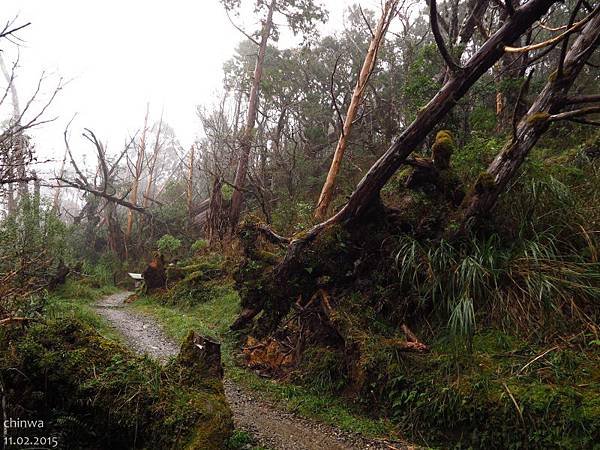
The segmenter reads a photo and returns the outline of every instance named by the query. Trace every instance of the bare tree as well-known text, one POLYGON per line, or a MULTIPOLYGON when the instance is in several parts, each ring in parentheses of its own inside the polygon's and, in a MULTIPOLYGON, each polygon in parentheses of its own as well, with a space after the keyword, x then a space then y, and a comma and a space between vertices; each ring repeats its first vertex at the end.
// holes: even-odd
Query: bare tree
MULTIPOLYGON (((7 85, 0 94, 0 105, 2 105, 9 96, 12 102, 12 113, 9 120, 0 132, 0 186, 6 190, 7 208, 9 213, 14 212, 18 199, 16 194, 21 197, 27 195, 28 187, 28 182, 36 180, 38 176, 28 171, 34 160, 33 148, 30 144, 30 140, 26 133, 29 129, 54 120, 44 118, 46 112, 62 88, 62 79, 59 80, 57 85, 50 95, 44 100, 40 101, 42 88, 46 80, 46 75, 42 73, 33 94, 24 103, 20 103, 15 80, 19 61, 18 57, 9 69, 0 53, 0 67, 7 85), (14 185, 18 185, 18 192, 15 191, 14 185)), ((0 32, 0 43, 5 39, 18 47, 20 40, 17 33, 29 25, 29 23, 19 26, 15 25, 16 19, 6 23, 0 32)))
POLYGON ((335 181, 339 173, 343 156, 345 152, 350 134, 359 108, 363 100, 363 96, 368 83, 375 66, 379 49, 383 41, 388 28, 396 12, 399 0, 387 0, 383 8, 381 16, 374 32, 352 95, 351 101, 346 115, 341 133, 334 153, 332 162, 325 182, 320 195, 314 215, 316 219, 321 220, 325 218, 333 197, 333 193, 335 186, 335 181))
POLYGON ((134 143, 135 136, 125 145, 123 149, 112 162, 108 159, 103 145, 91 130, 86 129, 82 136, 93 144, 96 153, 98 166, 96 176, 91 180, 77 165, 70 148, 67 135, 68 129, 64 130, 64 140, 69 158, 76 175, 75 179, 68 179, 62 176, 56 179, 65 185, 88 193, 105 201, 103 222, 107 224, 109 236, 108 243, 114 254, 120 258, 124 258, 126 254, 125 236, 118 223, 116 216, 116 209, 118 205, 141 214, 151 216, 146 208, 126 200, 129 192, 119 195, 115 186, 115 182, 120 162, 134 143))
MULTIPOLYGON (((138 192, 140 181, 143 171, 143 165, 146 155, 146 137, 148 129, 148 125, 149 105, 147 105, 140 142, 136 145, 137 153, 134 167, 129 166, 132 177, 130 200, 133 205, 137 203, 138 192)), ((126 246, 130 244, 131 235, 134 221, 134 211, 129 208, 127 219, 127 225, 125 233, 125 238, 126 246)), ((128 159, 128 166, 129 164, 129 157, 128 159)))

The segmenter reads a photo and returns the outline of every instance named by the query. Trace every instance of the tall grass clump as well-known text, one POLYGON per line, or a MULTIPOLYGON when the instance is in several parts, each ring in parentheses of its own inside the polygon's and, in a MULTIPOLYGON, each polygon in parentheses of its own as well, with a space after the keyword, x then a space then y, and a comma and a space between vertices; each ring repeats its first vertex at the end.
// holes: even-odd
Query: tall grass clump
POLYGON ((492 323, 526 332, 559 332, 573 323, 597 336, 598 330, 600 287, 598 204, 590 205, 588 196, 581 193, 582 187, 570 188, 552 175, 543 179, 535 179, 518 187, 514 187, 497 211, 499 217, 511 217, 512 223, 501 223, 494 231, 483 236, 472 236, 466 241, 420 241, 409 235, 400 236, 395 262, 403 291, 420 302, 424 308, 429 303, 436 315, 447 321, 448 329, 455 335, 471 338, 478 323, 492 323))

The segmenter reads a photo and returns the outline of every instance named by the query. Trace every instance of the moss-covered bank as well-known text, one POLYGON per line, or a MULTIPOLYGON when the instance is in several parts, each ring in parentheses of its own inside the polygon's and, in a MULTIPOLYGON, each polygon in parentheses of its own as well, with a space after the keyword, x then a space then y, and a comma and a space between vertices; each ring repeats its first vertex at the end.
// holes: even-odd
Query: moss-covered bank
POLYGON ((221 380, 217 378, 208 380, 193 373, 194 367, 187 367, 173 361, 165 367, 148 358, 137 357, 120 345, 102 337, 90 327, 75 319, 59 318, 30 326, 25 329, 2 330, 0 338, 0 364, 2 380, 7 398, 7 413, 10 418, 44 420, 43 434, 58 436, 61 448, 103 449, 108 448, 168 448, 223 449, 233 429, 231 413, 225 401, 221 380))

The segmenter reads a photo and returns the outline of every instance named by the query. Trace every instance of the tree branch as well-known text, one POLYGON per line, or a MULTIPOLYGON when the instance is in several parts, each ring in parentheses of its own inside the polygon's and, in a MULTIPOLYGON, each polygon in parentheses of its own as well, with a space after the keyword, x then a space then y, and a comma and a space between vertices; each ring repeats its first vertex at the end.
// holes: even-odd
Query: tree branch
POLYGON ((55 179, 65 184, 69 187, 75 188, 105 199, 109 201, 132 210, 150 217, 152 217, 152 214, 142 207, 134 204, 116 196, 84 184, 80 183, 76 181, 69 180, 63 177, 59 177, 55 179))
POLYGON ((454 73, 462 69, 458 64, 457 64, 449 53, 440 32, 438 20, 437 7, 436 0, 429 0, 430 18, 430 24, 431 28, 436 44, 441 55, 449 69, 454 73))
POLYGON ((10 24, 8 22, 4 29, 0 32, 0 39, 3 38, 7 37, 28 26, 32 24, 29 22, 25 24, 14 28, 9 30, 10 24))
POLYGON ((548 116, 548 121, 552 122, 574 118, 582 116, 589 114, 600 113, 600 106, 592 106, 588 107, 575 110, 569 111, 548 116))
POLYGON ((571 96, 568 96, 563 100, 564 104, 568 105, 586 103, 591 103, 600 102, 600 94, 595 94, 591 95, 571 96))
POLYGON ((253 43, 258 46, 260 46, 260 44, 257 40, 252 37, 245 31, 240 27, 234 23, 231 17, 227 8, 225 8, 225 11, 228 19, 233 27, 241 33, 249 40, 253 43))
POLYGON ((586 23, 590 21, 594 16, 600 12, 600 4, 590 14, 580 21, 576 23, 565 31, 557 36, 537 44, 534 44, 522 47, 515 47, 505 46, 503 51, 510 53, 517 53, 528 52, 532 50, 535 50, 549 46, 557 43, 568 37, 569 35, 583 27, 586 23))

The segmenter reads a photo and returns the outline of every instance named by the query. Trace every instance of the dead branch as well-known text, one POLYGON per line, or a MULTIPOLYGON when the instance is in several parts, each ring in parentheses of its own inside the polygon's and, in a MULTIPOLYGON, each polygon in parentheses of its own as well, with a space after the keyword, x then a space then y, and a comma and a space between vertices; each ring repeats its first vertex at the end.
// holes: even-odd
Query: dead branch
POLYGON ((24 317, 11 317, 0 320, 0 326, 9 325, 9 324, 18 323, 26 323, 32 320, 32 319, 24 317))
POLYGON ((264 224, 257 224, 255 229, 261 233, 269 242, 280 245, 286 245, 290 243, 291 239, 280 235, 274 232, 271 228, 264 224))
POLYGON ((10 36, 30 25, 31 25, 31 21, 23 25, 15 27, 16 28, 9 29, 12 23, 8 22, 0 33, 0 39, 3 38, 10 36))
POLYGON ((437 8, 437 4, 436 0, 429 0, 430 18, 430 25, 436 44, 441 55, 445 62, 448 67, 453 73, 459 71, 461 68, 454 60, 448 51, 445 44, 439 28, 437 8))
POLYGON ((591 103, 600 102, 600 94, 595 94, 593 95, 568 96, 563 99, 564 104, 568 105, 586 103, 591 103))
POLYGON ((23 182, 37 181, 40 179, 36 176, 28 176, 26 177, 20 177, 4 179, 0 179, 0 185, 3 184, 7 184, 23 182))
POLYGON ((534 50, 540 49, 558 43, 569 36, 574 32, 579 30, 587 23, 597 14, 600 12, 600 4, 590 14, 580 21, 576 23, 565 31, 559 35, 555 37, 542 42, 537 44, 534 44, 522 47, 515 47, 505 46, 504 49, 505 52, 513 53, 517 53, 528 52, 534 50))
MULTIPOLYGON (((562 42, 561 50, 559 58, 559 62, 557 70, 557 78, 562 77, 565 58, 567 53, 569 40, 569 36, 568 34, 562 42)), ((568 23, 566 27, 567 30, 571 28, 582 5, 582 0, 578 0, 578 1, 571 14, 568 23)))
POLYGON ((260 46, 260 43, 255 39, 251 36, 244 30, 240 27, 234 23, 231 17, 227 8, 225 8, 225 11, 228 19, 233 27, 241 33, 249 40, 253 43, 258 46, 260 46))
POLYGON ((140 206, 134 204, 114 195, 109 194, 105 191, 99 190, 90 186, 71 180, 64 178, 59 177, 55 179, 65 184, 70 187, 74 188, 90 193, 94 195, 105 199, 109 201, 137 212, 148 216, 152 216, 152 214, 144 208, 140 206))
POLYGON ((590 114, 599 113, 600 111, 600 106, 592 106, 588 107, 579 109, 551 115, 548 117, 548 121, 552 122, 557 121, 575 118, 590 114))

